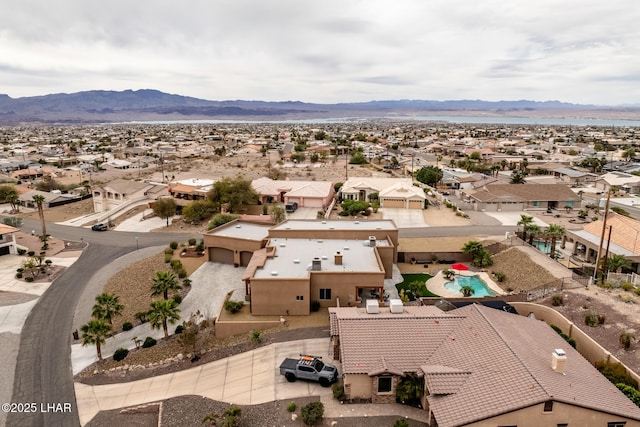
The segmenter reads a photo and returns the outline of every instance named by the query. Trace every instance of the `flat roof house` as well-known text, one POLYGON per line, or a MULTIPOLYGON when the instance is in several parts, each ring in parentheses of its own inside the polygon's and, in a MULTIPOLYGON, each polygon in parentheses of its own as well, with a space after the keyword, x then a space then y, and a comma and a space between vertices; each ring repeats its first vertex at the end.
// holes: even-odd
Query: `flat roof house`
POLYGON ((409 378, 416 378, 423 390, 422 407, 429 412, 430 425, 441 427, 466 426, 557 426, 561 425, 592 426, 640 426, 640 409, 624 395, 573 348, 544 322, 475 304, 471 304, 445 313, 434 306, 382 308, 376 313, 370 313, 363 309, 339 307, 329 309, 333 358, 341 361, 345 393, 348 399, 370 400, 374 403, 394 402, 398 386, 409 378))

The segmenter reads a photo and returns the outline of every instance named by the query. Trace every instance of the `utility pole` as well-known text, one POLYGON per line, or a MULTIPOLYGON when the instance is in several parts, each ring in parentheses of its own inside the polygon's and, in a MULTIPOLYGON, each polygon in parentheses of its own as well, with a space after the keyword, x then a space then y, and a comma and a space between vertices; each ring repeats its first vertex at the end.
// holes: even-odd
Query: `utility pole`
POLYGON ((348 156, 349 150, 347 147, 345 157, 345 181, 349 180, 348 179, 348 160, 349 162, 348 156))
POLYGON ((593 277, 594 281, 597 280, 598 271, 600 270, 601 259, 601 255, 603 248, 604 241, 607 222, 607 216, 609 208, 610 199, 611 193, 611 188, 609 188, 604 214, 603 224, 599 246, 597 255, 595 268, 593 277))

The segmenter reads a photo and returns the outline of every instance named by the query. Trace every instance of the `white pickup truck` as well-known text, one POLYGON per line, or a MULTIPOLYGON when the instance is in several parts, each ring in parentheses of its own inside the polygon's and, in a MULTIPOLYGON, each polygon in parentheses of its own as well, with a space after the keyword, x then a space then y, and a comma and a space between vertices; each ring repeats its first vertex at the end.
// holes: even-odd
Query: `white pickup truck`
POLYGON ((280 364, 280 374, 285 376, 288 382, 293 382, 298 379, 302 379, 314 381, 318 381, 322 387, 327 387, 337 380, 338 372, 337 368, 333 365, 322 361, 320 356, 301 355, 298 359, 287 358, 280 364))

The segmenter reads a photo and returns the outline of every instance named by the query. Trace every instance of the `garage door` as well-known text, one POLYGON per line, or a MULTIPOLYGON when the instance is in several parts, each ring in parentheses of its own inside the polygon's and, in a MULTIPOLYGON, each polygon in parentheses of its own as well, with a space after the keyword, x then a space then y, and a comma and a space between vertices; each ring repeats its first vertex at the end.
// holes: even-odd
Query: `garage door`
POLYGON ((424 202, 421 200, 409 200, 409 209, 422 209, 424 205, 424 202))
POLYGON ((0 255, 6 255, 10 254, 10 246, 3 246, 5 247, 0 247, 0 255))
POLYGON ((382 207, 389 208, 403 208, 405 207, 404 203, 405 203, 404 199, 383 199, 382 207))
POLYGON ((307 207, 322 208, 323 203, 323 199, 319 198, 306 198, 301 206, 302 207, 307 207))
POLYGON ((253 254, 252 252, 251 252, 244 251, 240 253, 240 258, 241 266, 247 266, 253 254))
POLYGON ((227 249, 211 247, 209 250, 209 261, 214 262, 226 264, 234 264, 234 256, 233 251, 227 249))

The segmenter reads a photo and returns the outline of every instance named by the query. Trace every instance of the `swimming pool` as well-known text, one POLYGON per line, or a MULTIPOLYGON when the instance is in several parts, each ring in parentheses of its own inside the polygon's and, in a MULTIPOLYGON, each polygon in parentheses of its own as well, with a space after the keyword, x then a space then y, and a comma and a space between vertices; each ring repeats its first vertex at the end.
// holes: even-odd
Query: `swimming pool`
POLYGON ((495 296, 495 293, 492 292, 485 283, 485 282, 481 280, 479 276, 475 275, 471 276, 464 276, 456 275, 453 281, 447 282, 444 284, 444 288, 452 292, 456 292, 461 293, 460 289, 463 286, 471 286, 475 291, 472 296, 474 297, 495 296))
MULTIPOLYGON (((534 240, 533 242, 533 246, 547 255, 549 255, 551 250, 551 243, 550 241, 544 242, 546 241, 538 241, 534 240)), ((560 258, 561 254, 561 252, 557 250, 555 251, 556 257, 556 258, 560 258)))

